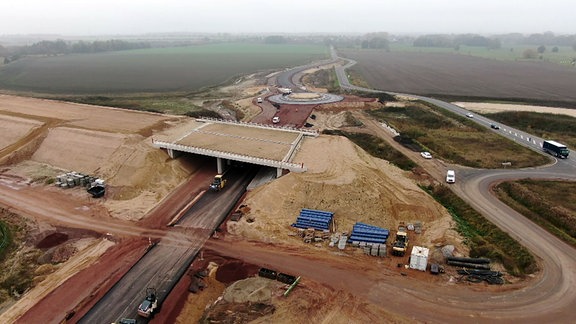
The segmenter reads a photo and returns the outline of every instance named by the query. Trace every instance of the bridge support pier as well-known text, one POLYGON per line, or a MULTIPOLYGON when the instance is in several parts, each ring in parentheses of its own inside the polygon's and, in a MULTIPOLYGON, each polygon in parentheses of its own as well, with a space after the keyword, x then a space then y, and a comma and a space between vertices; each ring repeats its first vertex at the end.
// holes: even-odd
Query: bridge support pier
POLYGON ((170 158, 174 159, 180 156, 182 152, 173 150, 174 149, 167 149, 167 152, 170 157, 170 158))
POLYGON ((276 178, 280 178, 281 177, 283 173, 283 169, 281 168, 277 168, 276 171, 276 178))
POLYGON ((218 174, 222 174, 223 172, 223 159, 221 158, 217 158, 217 172, 218 174))

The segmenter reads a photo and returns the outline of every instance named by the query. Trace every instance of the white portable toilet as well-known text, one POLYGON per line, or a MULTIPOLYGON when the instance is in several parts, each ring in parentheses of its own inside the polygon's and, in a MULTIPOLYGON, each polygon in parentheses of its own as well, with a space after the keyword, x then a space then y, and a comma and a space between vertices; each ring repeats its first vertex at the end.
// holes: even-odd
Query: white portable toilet
POLYGON ((410 258, 410 263, 409 267, 412 269, 420 270, 422 271, 426 271, 427 266, 427 262, 429 253, 429 249, 424 247, 417 246, 413 246, 412 252, 410 258))

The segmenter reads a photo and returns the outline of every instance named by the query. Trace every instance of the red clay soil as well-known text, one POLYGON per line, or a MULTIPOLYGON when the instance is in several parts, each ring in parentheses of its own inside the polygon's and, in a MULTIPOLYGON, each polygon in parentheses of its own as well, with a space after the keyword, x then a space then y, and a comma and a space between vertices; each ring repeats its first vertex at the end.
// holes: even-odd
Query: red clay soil
POLYGON ((42 249, 48 249, 66 242, 70 240, 78 239, 88 237, 100 238, 102 234, 92 230, 88 229, 71 228, 69 227, 56 226, 55 231, 51 233, 46 233, 46 237, 37 237, 32 239, 33 242, 35 242, 36 247, 42 249))
MULTIPOLYGON (((129 238, 123 239, 101 256, 98 262, 73 276, 63 284, 40 301, 19 319, 18 323, 30 323, 61 322, 70 312, 75 314, 68 319, 73 323, 78 321, 145 253, 148 242, 148 238, 129 238)), ((202 162, 203 167, 175 190, 162 202, 150 212, 148 216, 135 227, 160 228, 165 228, 166 224, 195 196, 207 187, 215 172, 215 164, 202 162)), ((62 236, 54 235, 42 244, 53 244, 52 240, 62 236)))
POLYGON ((44 249, 53 247, 63 243, 67 241, 69 237, 66 233, 57 232, 48 235, 38 243, 36 245, 37 248, 44 249))
POLYGON ((203 166, 195 172, 191 177, 168 195, 162 202, 149 212, 147 216, 143 220, 138 223, 139 226, 156 229, 164 228, 178 212, 184 208, 187 203, 208 187, 216 172, 216 161, 203 161, 204 159, 209 160, 208 158, 196 157, 197 162, 203 166))
POLYGON ((247 278, 257 273, 259 268, 256 266, 251 265, 239 260, 232 260, 224 264, 219 267, 216 273, 216 279, 221 282, 226 284, 230 283, 247 278))
POLYGON ((97 263, 73 276, 41 300, 18 320, 17 323, 54 323, 63 321, 67 314, 75 313, 69 319, 69 323, 76 323, 131 267, 145 252, 149 241, 139 238, 135 238, 122 241, 105 252, 97 263))
MULTIPOLYGON (((307 120, 313 111, 317 109, 319 110, 342 111, 350 109, 346 106, 339 108, 334 107, 335 104, 323 104, 301 105, 282 104, 280 109, 277 110, 276 115, 280 117, 280 121, 279 126, 291 126, 301 128, 306 124, 307 120)), ((345 96, 341 102, 374 102, 378 100, 374 98, 367 98, 355 96, 345 96)))
POLYGON ((280 122, 277 126, 290 126, 294 127, 299 128, 303 127, 307 119, 311 113, 318 105, 295 105, 283 104, 280 109, 277 110, 276 116, 280 117, 280 122))
POLYGON ((191 283, 191 277, 197 272, 206 269, 210 262, 214 262, 219 266, 216 273, 216 279, 221 282, 226 283, 231 283, 235 281, 240 280, 256 275, 260 268, 256 265, 250 264, 240 260, 223 256, 212 250, 204 250, 193 262, 187 274, 182 277, 171 292, 162 305, 162 311, 155 315, 154 319, 150 323, 154 324, 167 323, 174 323, 181 312, 186 302, 189 293, 188 288, 191 283))
POLYGON ((188 288, 191 282, 190 276, 184 275, 178 282, 165 300, 161 306, 161 311, 154 315, 154 318, 149 322, 152 324, 175 323, 178 316, 186 303, 188 293, 188 288))

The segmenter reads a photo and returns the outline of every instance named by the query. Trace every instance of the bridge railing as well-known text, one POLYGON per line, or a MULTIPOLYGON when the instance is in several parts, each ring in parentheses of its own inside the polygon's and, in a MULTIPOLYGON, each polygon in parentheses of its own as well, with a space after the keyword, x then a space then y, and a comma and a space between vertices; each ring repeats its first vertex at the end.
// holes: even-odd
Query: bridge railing
POLYGON ((320 133, 316 130, 301 129, 297 128, 288 126, 277 126, 265 124, 246 122, 241 121, 225 120, 216 118, 206 117, 196 118, 196 121, 201 122, 209 122, 227 124, 233 124, 251 127, 265 129, 273 129, 301 133, 305 135, 310 136, 317 137, 320 133))

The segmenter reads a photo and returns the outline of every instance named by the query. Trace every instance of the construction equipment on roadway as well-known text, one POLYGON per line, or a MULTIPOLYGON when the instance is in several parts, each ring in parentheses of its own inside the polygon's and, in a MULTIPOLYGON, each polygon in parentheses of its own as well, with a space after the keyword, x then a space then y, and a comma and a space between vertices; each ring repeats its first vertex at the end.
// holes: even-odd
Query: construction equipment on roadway
POLYGON ((138 310, 138 315, 139 315, 146 318, 152 317, 150 316, 157 310, 158 306, 158 301, 156 293, 156 290, 153 288, 147 288, 146 291, 146 297, 143 302, 139 305, 138 310))
POLYGON ((409 242, 407 233, 405 227, 401 226, 400 226, 396 234, 396 238, 392 246, 392 255, 399 256, 404 256, 408 247, 409 242))
POLYGON ((135 324, 138 322, 134 319, 123 318, 121 319, 117 322, 111 324, 135 324))
POLYGON ((218 192, 219 191, 224 188, 225 185, 227 180, 222 177, 225 175, 221 174, 219 174, 215 176, 213 181, 210 185, 210 190, 218 192))

